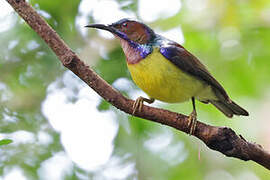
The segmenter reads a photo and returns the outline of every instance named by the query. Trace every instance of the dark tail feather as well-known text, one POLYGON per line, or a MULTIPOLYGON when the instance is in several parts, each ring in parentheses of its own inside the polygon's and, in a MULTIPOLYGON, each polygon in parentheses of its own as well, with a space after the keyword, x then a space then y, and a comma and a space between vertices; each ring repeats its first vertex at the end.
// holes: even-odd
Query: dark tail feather
POLYGON ((210 101, 214 106, 222 112, 228 117, 233 117, 233 115, 239 115, 248 116, 249 114, 246 110, 242 108, 234 102, 232 100, 231 102, 225 101, 210 101))

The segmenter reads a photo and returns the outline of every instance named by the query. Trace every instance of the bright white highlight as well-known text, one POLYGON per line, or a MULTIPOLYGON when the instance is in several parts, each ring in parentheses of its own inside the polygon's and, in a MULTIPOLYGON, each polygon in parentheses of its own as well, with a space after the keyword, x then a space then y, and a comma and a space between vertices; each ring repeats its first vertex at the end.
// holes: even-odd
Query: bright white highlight
POLYGON ((153 136, 149 139, 145 141, 144 146, 149 150, 156 154, 159 154, 161 158, 165 161, 170 165, 174 165, 178 164, 182 162, 186 159, 188 154, 187 153, 184 148, 184 144, 182 142, 174 143, 172 142, 173 138, 173 133, 169 130, 163 130, 163 132, 160 132, 160 131, 150 135, 153 136))
POLYGON ((57 180, 64 179, 64 176, 73 172, 72 171, 73 166, 72 162, 67 156, 64 152, 59 152, 49 159, 45 160, 47 161, 42 162, 41 166, 38 170, 39 175, 41 180, 57 180))
POLYGON ((20 168, 16 167, 14 167, 13 169, 6 174, 5 175, 3 179, 4 180, 26 180, 25 176, 23 174, 22 170, 20 168))
POLYGON ((69 88, 57 89, 57 83, 50 86, 48 95, 42 106, 42 111, 54 128, 61 133, 61 140, 69 157, 82 168, 88 170, 94 170, 108 161, 113 151, 113 141, 117 133, 118 125, 115 121, 114 113, 110 112, 99 112, 96 107, 100 101, 100 97, 92 90, 77 79, 70 72, 66 72, 64 76, 64 84, 67 83, 69 88), (78 100, 74 103, 68 101, 68 97, 72 97, 72 92, 69 91, 73 88, 76 88, 76 85, 79 90, 78 95, 78 100))
POLYGON ((156 32, 161 35, 180 44, 183 44, 184 42, 184 37, 181 27, 178 27, 171 29, 167 31, 161 31, 157 30, 156 32))
POLYGON ((167 18, 173 16, 178 13, 181 7, 181 1, 179 0, 168 0, 164 1, 160 0, 139 0, 139 6, 138 4, 139 10, 138 8, 140 18, 141 18, 146 22, 152 22, 160 18, 167 18))
POLYGON ((0 33, 6 31, 12 27, 15 23, 15 19, 12 13, 13 10, 9 4, 5 1, 0 1, 0 33))
MULTIPOLYGON (((88 1, 90 0, 82 0, 79 7, 79 11, 80 15, 78 16, 76 20, 76 24, 79 29, 82 33, 84 36, 88 30, 89 29, 83 27, 89 23, 89 15, 92 14, 94 19, 96 23, 109 24, 110 24, 123 18, 135 18, 135 14, 131 11, 123 11, 121 8, 120 3, 119 5, 116 1, 110 0, 105 0, 101 1, 95 0, 88 1)), ((113 36, 111 33, 103 31, 98 31, 99 34, 105 38, 113 39, 113 36)))

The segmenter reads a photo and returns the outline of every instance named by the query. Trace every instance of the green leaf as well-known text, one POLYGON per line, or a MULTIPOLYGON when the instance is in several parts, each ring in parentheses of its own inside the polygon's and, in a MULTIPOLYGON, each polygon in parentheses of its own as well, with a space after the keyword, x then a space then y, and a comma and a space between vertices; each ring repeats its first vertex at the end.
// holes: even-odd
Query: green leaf
POLYGON ((7 145, 13 142, 11 139, 4 139, 0 141, 0 146, 5 145, 7 145))
POLYGON ((110 105, 107 101, 103 100, 102 100, 100 104, 99 104, 97 108, 98 108, 99 111, 105 111, 109 109, 110 107, 110 105))

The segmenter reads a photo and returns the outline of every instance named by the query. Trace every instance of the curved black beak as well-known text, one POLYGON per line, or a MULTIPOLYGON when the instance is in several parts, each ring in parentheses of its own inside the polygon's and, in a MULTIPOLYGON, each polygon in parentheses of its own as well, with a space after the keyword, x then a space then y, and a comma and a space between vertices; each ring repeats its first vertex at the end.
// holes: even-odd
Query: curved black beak
POLYGON ((122 32, 113 26, 113 23, 112 25, 96 24, 93 24, 89 25, 84 26, 90 28, 95 28, 104 30, 108 31, 112 33, 116 36, 120 37, 121 39, 128 40, 128 37, 125 35, 126 34, 122 32))
POLYGON ((110 32, 114 34, 118 34, 116 29, 110 25, 96 24, 93 24, 89 25, 84 26, 90 28, 95 28, 105 30, 110 32))

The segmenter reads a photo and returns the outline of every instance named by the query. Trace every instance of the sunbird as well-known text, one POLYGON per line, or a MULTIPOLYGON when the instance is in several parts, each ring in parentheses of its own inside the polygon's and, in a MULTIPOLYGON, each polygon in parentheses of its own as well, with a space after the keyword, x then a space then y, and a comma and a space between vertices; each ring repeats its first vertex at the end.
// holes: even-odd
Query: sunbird
POLYGON ((220 84, 210 73, 202 63, 193 55, 182 46, 179 44, 160 35, 155 33, 150 27, 140 22, 125 18, 109 25, 99 24, 91 24, 84 27, 102 29, 110 32, 119 40, 125 55, 128 68, 131 74, 133 80, 150 98, 141 97, 137 98, 133 106, 133 115, 136 111, 140 111, 144 102, 153 103, 155 99, 169 103, 177 103, 191 100, 193 109, 188 118, 190 130, 190 134, 193 134, 196 127, 197 115, 195 105, 195 99, 196 99, 206 104, 210 103, 223 113, 228 117, 231 118, 235 115, 240 115, 247 116, 250 114, 244 109, 231 100, 224 89, 220 84))

